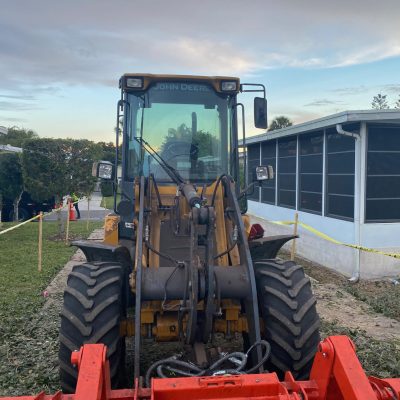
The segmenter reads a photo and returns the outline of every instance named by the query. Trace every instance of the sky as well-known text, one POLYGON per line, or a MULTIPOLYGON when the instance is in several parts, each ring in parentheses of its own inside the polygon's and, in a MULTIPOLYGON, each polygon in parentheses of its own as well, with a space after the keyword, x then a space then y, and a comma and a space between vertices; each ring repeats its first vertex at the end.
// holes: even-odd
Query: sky
MULTIPOLYGON (((33 130, 43 137, 87 138, 96 141, 113 141, 116 116, 116 104, 119 97, 118 80, 126 72, 239 76, 242 82, 263 83, 267 89, 269 120, 284 114, 296 124, 345 110, 370 109, 373 96, 379 93, 386 94, 391 108, 400 97, 400 0, 334 0, 246 0, 185 0, 91 0, 0 0, 0 126, 17 126, 33 130)), ((263 132, 251 126, 252 112, 251 98, 247 94, 244 98, 248 136, 263 132)))

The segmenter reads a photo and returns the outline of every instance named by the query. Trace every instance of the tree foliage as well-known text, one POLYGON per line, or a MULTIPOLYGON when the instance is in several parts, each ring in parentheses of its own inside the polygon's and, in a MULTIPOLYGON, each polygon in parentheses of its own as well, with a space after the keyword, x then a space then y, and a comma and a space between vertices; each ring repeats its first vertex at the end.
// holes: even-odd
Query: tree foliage
POLYGON ((185 124, 181 124, 177 129, 171 128, 168 131, 168 135, 162 145, 161 152, 169 143, 177 141, 181 141, 189 143, 197 147, 198 149, 197 157, 212 156, 214 152, 216 152, 220 145, 219 140, 214 136, 211 133, 200 130, 193 133, 192 129, 185 124))
MULTIPOLYGON (((101 154, 100 159, 104 161, 108 161, 114 163, 115 161, 115 157, 116 147, 114 143, 112 142, 99 142, 95 144, 97 145, 95 146, 99 146, 101 150, 101 154)), ((121 162, 122 158, 122 144, 119 145, 118 161, 121 162)))
POLYGON ((68 193, 69 188, 67 184, 68 168, 65 157, 68 148, 64 139, 56 139, 45 138, 41 139, 31 139, 24 142, 22 158, 23 175, 26 189, 34 200, 41 200, 56 196, 58 201, 68 193))
POLYGON ((92 166, 94 161, 101 159, 103 155, 103 151, 99 145, 88 140, 66 140, 67 150, 65 157, 69 176, 66 177, 68 187, 70 192, 74 192, 80 195, 84 195, 89 196, 94 189, 97 178, 92 176, 92 166))
POLYGON ((395 104, 395 108, 398 109, 400 109, 400 94, 399 97, 395 104))
POLYGON ((0 144, 5 145, 9 145, 17 147, 22 147, 25 141, 31 139, 38 138, 38 135, 34 131, 21 128, 13 126, 15 127, 8 128, 8 132, 5 134, 0 134, 0 144))
MULTIPOLYGON (((0 154, 0 211, 3 205, 3 201, 12 201, 14 208, 14 219, 18 220, 18 206, 24 189, 21 163, 19 154, 11 153, 0 154)), ((1 213, 0 215, 0 222, 1 220, 1 213)))
POLYGON ((54 196, 59 200, 64 196, 72 192, 82 195, 89 195, 94 187, 96 179, 91 174, 93 161, 101 159, 102 153, 101 147, 94 143, 88 140, 56 139, 43 138, 27 140, 24 144, 22 157, 23 173, 26 188, 33 198, 37 200, 44 199, 54 196))
POLYGON ((269 127, 268 131, 271 131, 288 127, 293 125, 293 123, 288 117, 284 116, 279 116, 272 120, 272 121, 269 127))
POLYGON ((0 192, 3 198, 4 199, 8 199, 14 201, 20 195, 23 190, 23 181, 21 164, 19 155, 14 153, 5 153, 0 155, 0 192))
POLYGON ((371 104, 373 109, 381 110, 384 109, 389 109, 389 106, 387 100, 387 95, 383 95, 380 93, 377 94, 377 95, 373 97, 373 100, 371 104))

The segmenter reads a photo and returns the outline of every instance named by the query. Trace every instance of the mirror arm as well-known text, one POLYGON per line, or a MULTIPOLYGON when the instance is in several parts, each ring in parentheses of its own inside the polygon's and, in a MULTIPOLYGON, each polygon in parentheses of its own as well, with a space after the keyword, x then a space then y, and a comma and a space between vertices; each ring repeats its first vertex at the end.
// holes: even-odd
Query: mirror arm
POLYGON ((266 98, 266 92, 265 85, 261 84, 249 83, 242 83, 240 86, 240 91, 243 92, 263 92, 263 96, 265 100, 266 98), (242 87, 247 86, 260 87, 260 89, 245 89, 242 87))
POLYGON ((257 182, 261 188, 262 185, 262 181, 255 181, 251 183, 241 191, 238 197, 238 201, 239 200, 247 194, 250 195, 252 195, 254 192, 255 186, 257 182), (251 193, 249 193, 247 192, 251 189, 252 189, 251 193))

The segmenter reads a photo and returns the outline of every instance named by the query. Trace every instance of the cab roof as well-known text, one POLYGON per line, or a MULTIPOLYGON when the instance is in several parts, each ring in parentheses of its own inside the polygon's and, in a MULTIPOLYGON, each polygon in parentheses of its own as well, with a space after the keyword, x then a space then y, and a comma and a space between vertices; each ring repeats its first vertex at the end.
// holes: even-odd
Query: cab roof
POLYGON ((236 77, 220 76, 209 76, 187 75, 152 74, 130 73, 126 73, 121 77, 119 86, 125 91, 130 91, 145 90, 154 82, 162 81, 163 82, 185 82, 208 83, 212 85, 215 91, 222 93, 227 91, 222 91, 222 82, 230 82, 234 81, 237 82, 236 88, 237 89, 229 93, 238 93, 240 90, 240 79, 236 77), (139 88, 132 88, 128 87, 126 83, 128 78, 143 78, 143 87, 139 88))

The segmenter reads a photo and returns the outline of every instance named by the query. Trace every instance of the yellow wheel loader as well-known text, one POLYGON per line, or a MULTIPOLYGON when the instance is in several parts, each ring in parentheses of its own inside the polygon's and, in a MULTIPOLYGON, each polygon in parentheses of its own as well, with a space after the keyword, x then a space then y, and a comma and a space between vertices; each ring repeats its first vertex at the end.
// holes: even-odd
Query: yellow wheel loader
POLYGON ((239 78, 219 77, 139 74, 124 74, 120 80, 121 97, 118 103, 115 163, 101 162, 94 165, 94 175, 113 182, 115 196, 114 212, 106 217, 104 242, 100 243, 89 241, 74 242, 85 254, 87 262, 74 268, 69 276, 61 316, 59 361, 62 390, 66 393, 74 393, 77 380, 77 370, 71 366, 71 353, 88 343, 106 344, 112 385, 116 387, 123 382, 126 336, 134 336, 134 372, 136 379, 142 374, 148 387, 152 377, 191 376, 255 373, 264 371, 277 372, 280 377, 288 370, 299 379, 307 379, 319 342, 319 321, 310 284, 301 267, 290 261, 284 262, 276 259, 277 251, 294 236, 264 237, 260 226, 250 227, 246 214, 247 194, 267 179, 274 179, 273 167, 264 164, 247 172, 244 105, 236 99, 241 92, 259 93, 254 100, 254 123, 257 128, 267 129, 267 105, 264 85, 240 83, 239 78), (141 369, 141 352, 143 339, 159 342, 177 341, 192 349, 190 360, 185 360, 174 355, 155 362, 146 372, 141 369), (222 334, 229 338, 239 335, 243 336, 243 349, 213 358, 208 348, 215 334, 222 334))

